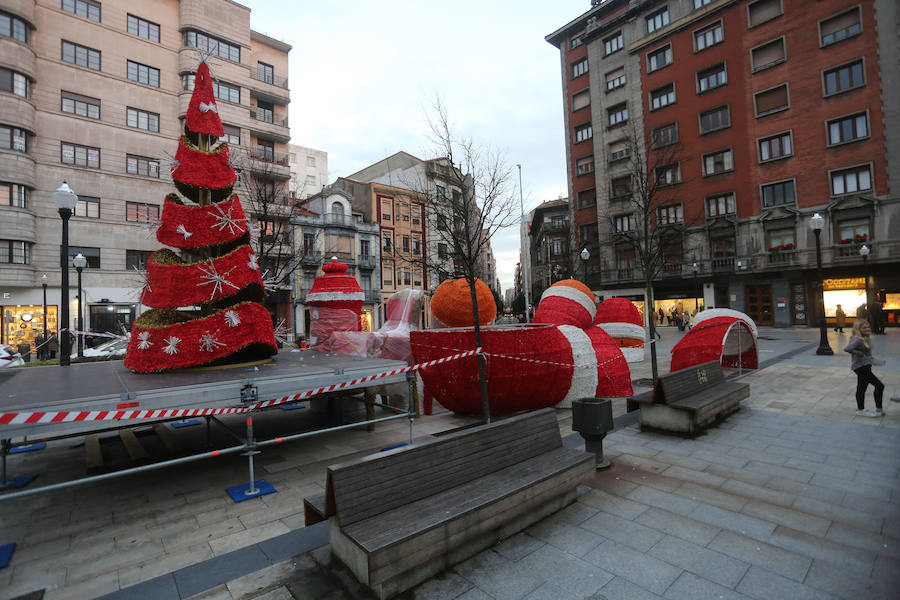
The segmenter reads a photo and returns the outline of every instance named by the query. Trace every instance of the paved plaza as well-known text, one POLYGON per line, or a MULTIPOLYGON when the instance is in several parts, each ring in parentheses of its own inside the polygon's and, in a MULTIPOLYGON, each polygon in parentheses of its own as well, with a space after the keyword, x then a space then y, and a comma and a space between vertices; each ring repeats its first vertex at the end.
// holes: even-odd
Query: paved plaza
MULTIPOLYGON (((759 340, 761 369, 741 375, 752 391, 741 410, 694 440, 640 430, 618 399, 613 404, 618 426, 604 441, 613 468, 595 475, 574 504, 403 595, 410 599, 703 599, 889 599, 900 586, 900 405, 886 398, 900 395, 900 329, 876 338, 875 354, 888 362, 874 370, 887 385, 884 418, 855 417, 855 377, 842 350, 849 336, 828 332, 835 356, 816 356, 818 330, 762 328, 759 340)), ((224 488, 247 481, 247 459, 230 456, 0 503, 0 544, 18 543, 9 566, 0 571, 0 599, 44 590, 43 598, 185 598, 224 599, 357 598, 362 593, 343 570, 331 565, 325 524, 303 527, 302 497, 321 491, 326 465, 409 440, 408 424, 403 420, 378 426, 375 432, 351 429, 265 449, 257 458, 257 469, 279 492, 235 505, 224 488)), ((10 474, 40 473, 33 485, 44 485, 84 470, 84 451, 77 440, 62 440, 39 452, 10 456, 10 474)), ((475 422, 443 411, 415 422, 414 435, 420 437, 475 422)), ((682 334, 665 327, 658 345, 661 373, 668 372, 669 351, 682 334)), ((275 411, 258 419, 261 439, 277 420, 303 419, 302 411, 275 411)), ((566 411, 558 412, 565 445, 583 446, 566 411)), ((650 377, 649 360, 631 367, 633 380, 650 377)), ((199 437, 198 427, 178 432, 199 437)), ((873 406, 870 388, 866 407, 873 406)))

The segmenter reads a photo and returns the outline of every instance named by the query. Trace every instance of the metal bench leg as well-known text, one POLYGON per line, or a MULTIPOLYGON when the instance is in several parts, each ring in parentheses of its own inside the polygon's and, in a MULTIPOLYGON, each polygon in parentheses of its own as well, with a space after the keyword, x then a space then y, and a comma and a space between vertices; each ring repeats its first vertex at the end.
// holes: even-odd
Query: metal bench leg
POLYGON ((416 382, 415 372, 407 371, 406 376, 408 387, 408 394, 409 398, 408 403, 409 437, 409 444, 412 445, 413 441, 413 430, 414 416, 418 414, 418 408, 416 382))

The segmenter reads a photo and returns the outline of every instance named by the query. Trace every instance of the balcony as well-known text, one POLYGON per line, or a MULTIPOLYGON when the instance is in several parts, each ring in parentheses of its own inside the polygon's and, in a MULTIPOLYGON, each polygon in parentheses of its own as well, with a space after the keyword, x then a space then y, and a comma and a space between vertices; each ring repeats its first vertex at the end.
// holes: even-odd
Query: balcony
POLYGON ((357 229, 358 222, 351 216, 341 215, 326 214, 322 216, 324 224, 329 227, 339 227, 351 229, 357 229))
POLYGON ((252 81, 249 87, 252 95, 257 98, 280 105, 285 105, 290 102, 290 96, 288 82, 287 78, 260 73, 255 69, 250 68, 250 77, 252 81))
POLYGON ((858 242, 845 242, 833 246, 833 255, 834 259, 843 262, 854 259, 862 260, 859 250, 863 244, 869 247, 871 256, 876 254, 874 244, 867 240, 861 240, 858 242))
POLYGON ((364 289, 364 294, 365 298, 364 303, 367 304, 379 304, 381 301, 381 295, 380 291, 368 289, 364 289))
POLYGON ((311 251, 307 252, 304 252, 300 258, 301 265, 308 266, 313 265, 317 266, 322 264, 322 253, 317 251, 311 251))
POLYGON ((729 257, 717 257, 712 259, 712 271, 717 273, 726 272, 735 272, 735 259, 734 255, 729 257))
POLYGON ((770 250, 766 258, 766 265, 773 267, 780 267, 792 265, 797 261, 798 255, 796 251, 792 249, 786 250, 770 250))
POLYGON ((362 255, 357 257, 357 266, 361 269, 374 269, 376 266, 376 260, 373 256, 369 255, 362 255))
POLYGON ((664 262, 662 266, 662 275, 666 277, 677 277, 681 276, 683 268, 683 263, 677 262, 664 262))
POLYGON ((290 142, 289 122, 287 118, 281 118, 269 111, 262 111, 252 107, 249 109, 251 120, 250 129, 251 135, 258 138, 285 144, 290 142))

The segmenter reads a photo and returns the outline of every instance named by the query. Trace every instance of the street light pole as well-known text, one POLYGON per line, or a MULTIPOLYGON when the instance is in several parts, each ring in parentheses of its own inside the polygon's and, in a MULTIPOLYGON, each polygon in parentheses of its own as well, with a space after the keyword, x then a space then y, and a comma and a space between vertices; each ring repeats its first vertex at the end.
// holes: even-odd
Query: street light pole
POLYGON ((814 232, 816 241, 817 277, 817 286, 819 290, 818 297, 821 306, 820 315, 820 341, 819 346, 816 351, 816 355, 833 355, 833 351, 830 347, 827 339, 825 307, 824 304, 824 287, 822 271, 822 264, 820 234, 824 224, 824 218, 816 212, 810 220, 810 225, 814 232))
POLYGON ((695 313, 697 313, 699 309, 698 303, 698 299, 700 294, 700 288, 698 280, 699 268, 698 263, 694 262, 692 265, 692 269, 694 276, 695 282, 695 286, 697 291, 697 295, 695 297, 695 313))
POLYGON ((868 255, 870 254, 870 249, 866 245, 862 245, 859 250, 859 253, 862 257, 864 265, 865 287, 866 310, 871 316, 871 306, 869 292, 869 274, 867 262, 868 255))
POLYGON ((585 247, 580 253, 580 257, 583 263, 584 276, 585 284, 587 284, 588 275, 587 270, 587 262, 590 258, 590 254, 589 250, 585 247))
POLYGON ((45 272, 41 277, 43 292, 43 342, 42 347, 38 349, 38 354, 40 358, 46 356, 46 349, 48 341, 47 334, 48 334, 47 327, 47 322, 48 318, 47 311, 47 282, 48 278, 45 272))
POLYGON ((524 231, 525 223, 522 184, 522 174, 521 165, 517 164, 519 179, 520 211, 521 216, 520 227, 520 247, 522 251, 523 261, 523 274, 525 293, 525 315, 526 323, 530 323, 529 307, 530 309, 529 274, 528 264, 529 260, 528 253, 524 242, 525 236, 524 231))
POLYGON ((68 330, 70 325, 69 320, 69 284, 68 245, 68 223, 77 203, 78 197, 64 179, 62 184, 52 195, 55 204, 62 219, 62 245, 60 251, 61 285, 60 314, 58 321, 58 332, 60 352, 59 362, 60 366, 69 366, 70 362, 71 346, 68 330))
POLYGON ((80 252, 73 258, 73 265, 76 267, 78 284, 77 321, 77 353, 79 358, 83 358, 84 342, 84 336, 82 332, 84 331, 83 318, 82 289, 82 270, 87 266, 87 260, 80 252))

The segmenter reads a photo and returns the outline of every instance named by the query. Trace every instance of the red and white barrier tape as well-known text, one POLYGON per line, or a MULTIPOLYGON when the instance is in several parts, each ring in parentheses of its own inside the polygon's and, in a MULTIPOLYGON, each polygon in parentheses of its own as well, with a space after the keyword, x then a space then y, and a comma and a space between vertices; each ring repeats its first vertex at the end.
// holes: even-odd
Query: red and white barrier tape
POLYGON ((173 409, 147 410, 118 410, 84 411, 43 412, 20 412, 0 413, 0 425, 57 423, 87 421, 116 421, 120 420, 178 418, 242 413, 293 401, 324 393, 347 389, 363 383, 448 362, 477 354, 482 349, 478 348, 453 355, 401 368, 362 377, 306 391, 281 398, 264 401, 245 407, 225 408, 173 409))

